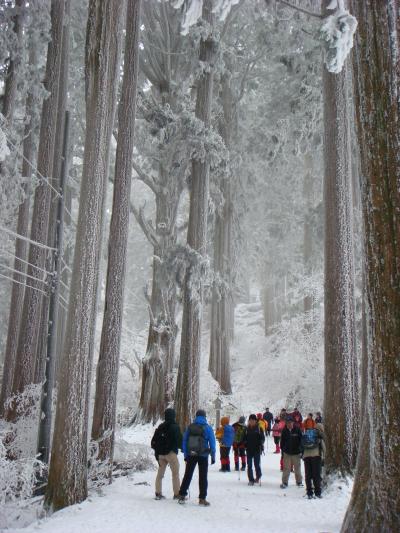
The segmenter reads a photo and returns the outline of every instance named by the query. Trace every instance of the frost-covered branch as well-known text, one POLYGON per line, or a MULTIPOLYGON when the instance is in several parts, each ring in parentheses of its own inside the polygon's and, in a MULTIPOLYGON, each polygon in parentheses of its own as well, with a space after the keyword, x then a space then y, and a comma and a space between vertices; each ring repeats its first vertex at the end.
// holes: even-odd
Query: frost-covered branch
POLYGON ((144 183, 146 185, 153 191, 155 195, 158 195, 161 191, 160 187, 157 184, 153 178, 147 174, 134 162, 132 164, 133 168, 137 175, 138 179, 144 183))
POLYGON ((130 207, 131 211, 134 215, 141 228, 145 235, 148 240, 153 247, 159 247, 159 243, 157 237, 156 232, 150 220, 147 220, 144 215, 144 207, 137 209, 131 201, 130 207))
POLYGON ((309 16, 310 16, 321 19, 323 18, 322 14, 316 13, 300 7, 293 4, 286 0, 276 0, 279 2, 284 5, 293 9, 309 16))
POLYGON ((357 19, 349 13, 344 7, 343 2, 336 3, 336 0, 328 6, 328 9, 336 9, 335 13, 326 18, 321 29, 321 39, 323 40, 325 51, 325 64, 328 71, 336 74, 341 72, 346 59, 350 52, 353 46, 353 39, 357 26, 357 19))

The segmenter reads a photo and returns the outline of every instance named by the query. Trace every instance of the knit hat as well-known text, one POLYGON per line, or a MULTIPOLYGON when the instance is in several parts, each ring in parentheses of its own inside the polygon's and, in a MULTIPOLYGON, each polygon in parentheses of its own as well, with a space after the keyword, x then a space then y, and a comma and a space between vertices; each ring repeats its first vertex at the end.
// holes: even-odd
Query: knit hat
POLYGON ((230 417, 229 416, 225 416, 221 418, 221 424, 222 426, 229 425, 230 419, 230 417))
POLYGON ((241 424, 244 424, 245 422, 245 415, 244 417, 243 415, 239 417, 239 421, 237 421, 241 424))
POLYGON ((257 419, 261 420, 262 418, 262 413, 257 413, 257 419))
POLYGON ((196 417, 206 417, 206 411, 203 409, 198 409, 196 412, 196 417))
POLYGON ((175 420, 176 414, 174 409, 172 408, 167 408, 164 413, 165 422, 166 421, 174 422, 175 420))
POLYGON ((257 416, 254 414, 250 414, 249 419, 249 420, 253 420, 257 421, 257 416))

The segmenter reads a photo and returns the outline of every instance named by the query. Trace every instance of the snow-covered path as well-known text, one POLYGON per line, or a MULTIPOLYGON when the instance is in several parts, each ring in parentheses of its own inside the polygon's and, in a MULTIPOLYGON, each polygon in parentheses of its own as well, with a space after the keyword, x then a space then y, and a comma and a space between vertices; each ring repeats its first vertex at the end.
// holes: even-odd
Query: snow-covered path
MULTIPOLYGON (((160 501, 154 501, 154 487, 155 471, 149 471, 116 480, 112 485, 102 489, 101 494, 92 493, 87 501, 56 513, 52 517, 35 522, 25 529, 9 529, 8 532, 21 533, 184 533, 215 531, 219 533, 230 533, 243 531, 281 533, 338 533, 348 503, 350 488, 342 484, 335 485, 323 499, 310 501, 304 498, 304 489, 296 487, 293 479, 289 479, 289 488, 283 492, 280 488, 279 456, 272 453, 272 438, 269 438, 269 451, 262 458, 263 477, 261 486, 248 487, 246 472, 241 472, 240 480, 237 472, 219 473, 219 463, 210 466, 208 500, 212 503, 209 508, 198 507, 198 480, 196 472, 191 485, 190 498, 185 505, 180 505, 172 499, 171 473, 168 469, 163 484, 163 491, 168 499, 160 501)), ((144 428, 127 436, 129 440, 144 441, 149 432, 144 428)), ((181 477, 184 468, 182 460, 181 477)))

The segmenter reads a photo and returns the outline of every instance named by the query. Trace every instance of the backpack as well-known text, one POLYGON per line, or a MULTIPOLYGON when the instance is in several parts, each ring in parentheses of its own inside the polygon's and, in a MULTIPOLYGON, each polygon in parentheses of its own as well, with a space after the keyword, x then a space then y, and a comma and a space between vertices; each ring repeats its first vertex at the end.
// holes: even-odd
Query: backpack
POLYGON ((171 450, 169 439, 168 425, 164 422, 159 425, 156 429, 151 441, 151 445, 152 449, 154 449, 156 457, 160 455, 167 455, 171 450))
POLYGON ((239 445, 239 444, 243 443, 245 431, 245 427, 240 425, 238 425, 237 427, 236 425, 235 432, 234 443, 239 445))
POLYGON ((319 442, 320 440, 317 429, 307 429, 303 435, 302 436, 302 441, 301 439, 302 447, 305 449, 313 449, 319 446, 319 442))
POLYGON ((188 429, 187 452, 189 456, 197 456, 205 454, 209 451, 205 446, 205 426, 203 425, 193 423, 189 425, 188 429))

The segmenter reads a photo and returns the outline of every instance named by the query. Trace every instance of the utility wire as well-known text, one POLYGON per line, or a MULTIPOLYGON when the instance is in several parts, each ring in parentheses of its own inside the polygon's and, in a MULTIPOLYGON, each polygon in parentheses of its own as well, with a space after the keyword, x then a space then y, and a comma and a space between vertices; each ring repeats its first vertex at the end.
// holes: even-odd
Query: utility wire
POLYGON ((6 249, 0 249, 0 256, 2 252, 5 252, 6 253, 13 258, 18 260, 19 261, 48 275, 50 275, 52 274, 48 271, 40 267, 36 266, 29 262, 17 256, 8 250, 6 249))
POLYGON ((23 272, 17 270, 11 267, 0 263, 0 267, 3 268, 4 268, 12 272, 22 276, 33 280, 38 282, 43 283, 48 286, 48 282, 45 280, 38 278, 35 277, 23 272))
POLYGON ((41 248, 46 249, 50 251, 56 251, 56 249, 52 247, 50 247, 42 243, 32 240, 25 236, 23 236, 8 229, 0 225, 0 230, 16 238, 23 240, 41 248))
POLYGON ((0 272, 0 277, 4 278, 13 282, 14 283, 24 286, 24 287, 32 289, 37 291, 41 293, 46 297, 48 297, 48 294, 44 291, 43 290, 32 286, 22 282, 20 282, 12 278, 1 273, 0 272))

